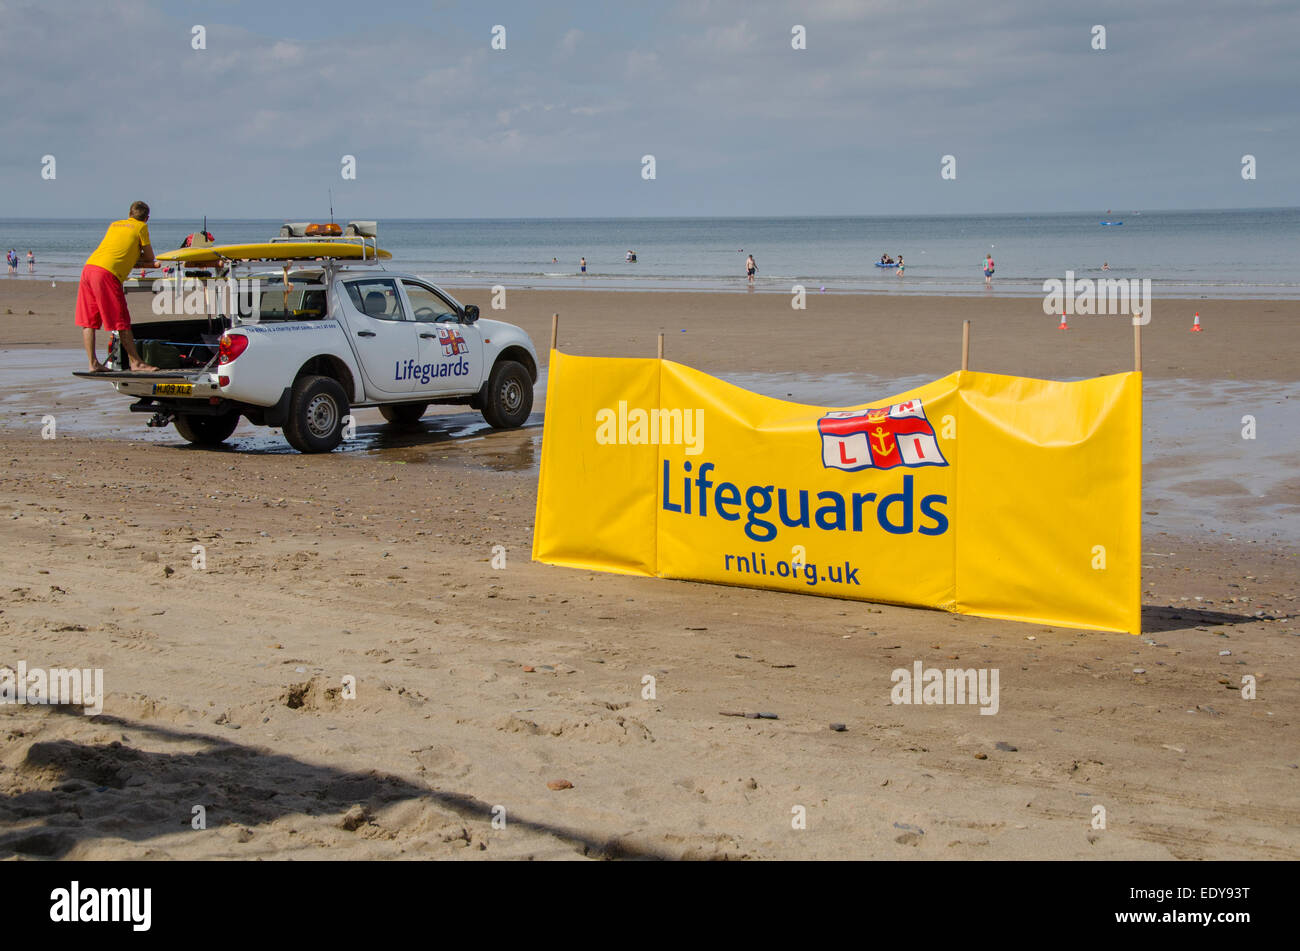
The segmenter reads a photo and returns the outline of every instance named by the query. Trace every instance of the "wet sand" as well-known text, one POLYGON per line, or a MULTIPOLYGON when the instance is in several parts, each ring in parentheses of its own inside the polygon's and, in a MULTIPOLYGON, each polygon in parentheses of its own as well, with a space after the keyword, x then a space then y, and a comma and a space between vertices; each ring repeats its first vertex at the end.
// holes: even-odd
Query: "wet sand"
MULTIPOLYGON (((973 321, 971 369, 1054 379, 1070 379, 1133 369, 1132 323, 1125 317, 1070 317, 1069 331, 1058 331, 1059 316, 1046 316, 1038 299, 868 296, 808 293, 806 310, 792 310, 789 296, 757 293, 712 294, 579 291, 507 291, 506 309, 494 312, 487 289, 448 289, 463 303, 477 303, 485 317, 498 317, 525 328, 541 353, 548 348, 551 313, 561 313, 560 349, 597 356, 654 356, 657 334, 665 333, 667 357, 717 375, 725 371, 941 376, 960 366, 962 320, 973 321)), ((1143 328, 1144 372, 1150 378, 1297 380, 1296 335, 1300 333, 1300 301, 1155 300, 1151 323, 1143 328), (1189 333, 1196 311, 1201 314, 1204 333, 1189 333)), ((81 348, 81 333, 73 324, 75 284, 0 280, 0 347, 27 346, 81 348)), ((149 295, 131 294, 128 301, 138 322, 149 316, 149 295)))
MULTIPOLYGON (((400 432, 368 412, 349 451, 310 457, 285 452, 277 433, 243 428, 221 452, 185 448, 171 429, 149 435, 122 398, 56 369, 77 356, 70 295, 23 299, 0 283, 0 459, 4 483, 0 663, 104 668, 108 696, 101 717, 35 706, 0 708, 0 856, 101 858, 228 857, 1272 858, 1300 857, 1296 516, 1296 303, 1240 302, 1158 303, 1145 336, 1147 408, 1143 636, 1106 635, 793 595, 557 569, 529 561, 540 428, 496 434, 456 407, 400 432), (893 706, 890 672, 919 660, 927 666, 998 667, 1002 708, 893 706), (727 710, 777 712, 779 721, 719 716, 727 710), (1257 417, 1257 440, 1240 440, 1242 415, 1257 417), (45 413, 58 419, 58 439, 39 438, 45 413), (208 829, 191 829, 192 805, 207 807, 208 829), (1240 695, 1245 674, 1258 679, 1257 700, 1240 695), (791 829, 792 807, 806 807, 807 829, 791 829), (344 676, 356 677, 356 700, 341 697, 344 676), (1207 333, 1186 332, 1197 305, 1207 333), (1107 828, 1094 829, 1094 805, 1105 806, 1107 828), (192 568, 194 545, 204 546, 206 568, 192 568)), ((904 379, 948 373, 959 360, 961 319, 975 320, 974 367, 1065 379, 1131 367, 1131 327, 1118 318, 1074 318, 1062 333, 1034 301, 811 298, 805 313, 774 296, 511 292, 506 313, 545 350, 551 312, 560 310, 562 348, 608 355, 654 354, 656 332, 666 332, 669 356, 772 395, 815 402, 873 398, 904 379)), ((458 295, 492 315, 485 291, 458 295)))

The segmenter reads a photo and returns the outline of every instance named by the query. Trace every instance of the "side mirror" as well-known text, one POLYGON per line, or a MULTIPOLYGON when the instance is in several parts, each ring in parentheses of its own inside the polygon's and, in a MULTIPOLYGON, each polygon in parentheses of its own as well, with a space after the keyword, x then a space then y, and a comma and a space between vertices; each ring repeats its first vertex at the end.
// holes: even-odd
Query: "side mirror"
POLYGON ((464 321, 471 324, 477 321, 480 315, 480 311, 477 305, 470 304, 465 306, 463 316, 464 321))

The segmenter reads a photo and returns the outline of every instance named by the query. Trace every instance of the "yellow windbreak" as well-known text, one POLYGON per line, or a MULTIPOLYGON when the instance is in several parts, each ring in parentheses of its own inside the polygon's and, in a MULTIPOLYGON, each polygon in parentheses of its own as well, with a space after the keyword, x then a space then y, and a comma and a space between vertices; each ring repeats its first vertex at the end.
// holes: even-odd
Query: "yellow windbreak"
POLYGON ((551 564, 913 605, 986 616, 1135 633, 1140 629, 1140 503, 1141 381, 1136 372, 1069 384, 965 371, 855 408, 810 407, 761 396, 674 362, 577 357, 551 352, 533 557, 551 564))

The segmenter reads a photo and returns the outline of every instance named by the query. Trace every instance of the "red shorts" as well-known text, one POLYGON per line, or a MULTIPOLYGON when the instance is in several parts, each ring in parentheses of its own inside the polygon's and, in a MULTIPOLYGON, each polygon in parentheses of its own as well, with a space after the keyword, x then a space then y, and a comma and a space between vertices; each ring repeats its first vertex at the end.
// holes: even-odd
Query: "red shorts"
POLYGON ((94 265, 85 265, 81 274, 76 305, 75 322, 79 327, 115 331, 129 330, 132 325, 122 284, 113 273, 104 268, 94 265))

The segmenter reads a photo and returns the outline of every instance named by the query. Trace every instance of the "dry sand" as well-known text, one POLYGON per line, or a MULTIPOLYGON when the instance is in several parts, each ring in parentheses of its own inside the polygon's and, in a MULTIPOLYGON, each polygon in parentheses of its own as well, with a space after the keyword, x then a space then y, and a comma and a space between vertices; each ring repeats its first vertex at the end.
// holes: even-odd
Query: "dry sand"
MULTIPOLYGON (((103 667, 107 691, 103 715, 34 706, 0 708, 0 856, 80 858, 691 857, 772 858, 1295 858, 1300 855, 1297 564, 1293 546, 1258 537, 1147 529, 1144 636, 1096 634, 811 597, 557 569, 529 562, 539 429, 450 439, 475 421, 457 412, 400 440, 373 439, 370 450, 311 457, 265 451, 277 438, 235 436, 235 452, 182 449, 173 433, 144 442, 109 426, 77 427, 109 406, 120 420, 126 401, 108 391, 61 389, 62 373, 35 387, 0 368, 0 525, 0 665, 103 667), (913 664, 1000 669, 1001 711, 891 705, 890 672, 913 664), (42 403, 61 420, 58 439, 40 439, 42 403), (720 717, 725 710, 775 711, 779 721, 720 717), (1241 698, 1242 675, 1258 678, 1258 700, 1241 698), (205 546, 206 570, 192 569, 193 545, 205 546), (356 700, 341 697, 343 677, 356 678, 356 700), (207 829, 191 828, 196 805, 205 806, 207 829), (807 829, 791 828, 796 806, 806 809, 807 829), (507 552, 503 571, 490 565, 495 545, 507 552), (655 677, 656 698, 643 699, 644 675, 655 677), (1106 829, 1093 828, 1096 805, 1106 809, 1106 829)), ((1055 378, 1129 369, 1132 329, 1119 318, 1074 318, 1063 334, 1035 300, 811 296, 807 312, 791 312, 787 296, 511 292, 505 317, 525 327, 544 350, 552 311, 562 312, 561 347, 586 354, 651 355, 662 331, 671 357, 713 373, 940 375, 957 364, 962 318, 975 320, 973 367, 1055 378)), ((1144 342, 1150 380, 1243 381, 1246 404, 1297 384, 1295 302, 1158 302, 1144 342), (1198 308, 1207 333, 1186 332, 1198 308)), ((71 286, 16 280, 0 284, 0 348, 75 349, 71 286)), ((1300 489, 1280 470, 1263 502, 1293 520, 1300 489)), ((1224 491, 1211 483, 1170 498, 1175 506, 1224 491)), ((462 294, 489 313, 487 292, 462 294)))

